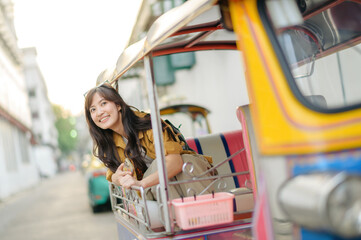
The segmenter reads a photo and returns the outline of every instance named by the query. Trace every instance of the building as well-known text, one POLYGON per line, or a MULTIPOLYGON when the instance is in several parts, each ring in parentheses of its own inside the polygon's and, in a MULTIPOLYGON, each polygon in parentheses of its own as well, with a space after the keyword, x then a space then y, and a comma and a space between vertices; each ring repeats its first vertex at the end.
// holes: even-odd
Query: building
POLYGON ((14 193, 34 185, 40 180, 32 146, 35 142, 31 128, 32 124, 26 85, 23 75, 22 66, 22 55, 20 50, 17 45, 17 40, 13 23, 13 4, 9 1, 0 0, 0 97, 0 199, 7 197, 14 193))
POLYGON ((34 148, 35 157, 39 172, 42 177, 48 177, 52 176, 56 173, 58 168, 57 164, 57 160, 60 154, 58 147, 58 133, 55 124, 55 116, 50 102, 48 96, 47 87, 36 60, 37 53, 35 47, 22 49, 23 57, 23 66, 25 79, 28 91, 32 122, 32 129, 37 143, 34 148))

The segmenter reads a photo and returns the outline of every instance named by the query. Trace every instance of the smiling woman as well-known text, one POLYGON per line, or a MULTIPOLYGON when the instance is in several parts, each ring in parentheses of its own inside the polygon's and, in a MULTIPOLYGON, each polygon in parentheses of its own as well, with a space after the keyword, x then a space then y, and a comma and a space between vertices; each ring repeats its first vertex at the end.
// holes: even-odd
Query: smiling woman
MULTIPOLYGON (((111 85, 105 83, 90 90, 86 96, 85 105, 85 113, 90 133, 93 139, 94 145, 93 152, 105 165, 109 169, 107 175, 107 179, 117 185, 127 188, 134 186, 149 188, 147 197, 152 200, 156 199, 155 187, 159 182, 158 172, 156 166, 154 141, 150 115, 139 111, 133 107, 128 105, 111 85), (128 162, 128 166, 124 165, 128 162)), ((168 177, 181 179, 190 178, 184 175, 182 171, 183 162, 191 162, 195 167, 196 171, 203 172, 211 168, 211 157, 207 158, 190 150, 184 150, 184 144, 173 131, 170 125, 162 121, 166 166, 168 177)), ((172 198, 186 196, 185 189, 190 186, 184 185, 184 189, 171 186, 170 194, 172 198)), ((189 183, 195 191, 201 192, 211 181, 202 181, 204 182, 189 183)), ((211 186, 207 192, 211 192, 213 190, 211 186)), ((211 176, 216 173, 210 173, 211 176)))

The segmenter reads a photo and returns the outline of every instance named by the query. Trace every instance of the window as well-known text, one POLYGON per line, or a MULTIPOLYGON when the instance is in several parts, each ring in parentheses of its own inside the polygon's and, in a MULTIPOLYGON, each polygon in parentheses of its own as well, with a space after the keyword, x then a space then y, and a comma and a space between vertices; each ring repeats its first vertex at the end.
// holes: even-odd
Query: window
POLYGON ((153 61, 154 65, 154 74, 155 80, 157 85, 161 86, 170 85, 175 82, 175 70, 188 69, 192 68, 195 63, 195 52, 187 52, 185 53, 180 53, 169 55, 154 57, 153 61))
POLYGON ((29 155, 29 140, 28 142, 26 134, 18 130, 17 129, 19 142, 20 149, 20 153, 21 159, 23 163, 28 163, 30 162, 29 155))
POLYGON ((36 96, 36 92, 35 89, 31 89, 28 91, 29 97, 35 97, 36 96))
POLYGON ((39 113, 37 112, 32 112, 32 118, 35 119, 39 118, 39 113))
POLYGON ((310 106, 317 110, 326 112, 331 111, 342 111, 356 107, 361 105, 361 82, 360 78, 361 74, 361 3, 354 1, 343 1, 337 5, 333 5, 326 9, 319 8, 313 11, 308 11, 303 15, 304 19, 302 24, 281 28, 274 29, 276 36, 293 78, 289 82, 296 95, 306 106, 310 106))
POLYGON ((9 172, 16 172, 18 169, 18 165, 16 160, 15 147, 14 136, 15 132, 15 128, 10 125, 6 122, 0 119, 0 135, 1 139, 0 144, 2 141, 2 145, 3 155, 5 160, 6 170, 9 172))

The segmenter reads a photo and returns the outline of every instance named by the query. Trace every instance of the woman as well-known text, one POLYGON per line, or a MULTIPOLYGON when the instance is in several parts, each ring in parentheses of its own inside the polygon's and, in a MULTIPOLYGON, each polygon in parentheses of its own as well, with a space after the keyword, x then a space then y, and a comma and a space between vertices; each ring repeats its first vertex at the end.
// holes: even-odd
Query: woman
MULTIPOLYGON (((151 122, 150 115, 139 111, 125 103, 117 91, 108 84, 103 84, 92 89, 87 93, 85 101, 85 112, 90 134, 94 143, 93 153, 103 162, 108 169, 107 175, 107 179, 117 185, 129 188, 132 186, 139 186, 144 188, 150 188, 150 193, 147 192, 147 197, 155 199, 155 186, 159 183, 158 172, 156 168, 155 153, 155 148, 153 142, 153 132, 151 128, 151 122), (130 164, 126 164, 129 160, 130 164)), ((189 178, 186 174, 182 173, 182 167, 184 162, 191 162, 195 168, 193 174, 198 175, 210 168, 211 158, 206 159, 192 151, 183 150, 184 143, 179 140, 169 125, 162 121, 166 168, 168 177, 179 181, 189 178)), ((187 190, 190 188, 197 194, 204 190, 212 181, 202 181, 194 183, 184 184, 177 187, 172 186, 170 189, 170 197, 175 198, 186 195, 187 190)), ((211 192, 211 188, 205 192, 211 192)))

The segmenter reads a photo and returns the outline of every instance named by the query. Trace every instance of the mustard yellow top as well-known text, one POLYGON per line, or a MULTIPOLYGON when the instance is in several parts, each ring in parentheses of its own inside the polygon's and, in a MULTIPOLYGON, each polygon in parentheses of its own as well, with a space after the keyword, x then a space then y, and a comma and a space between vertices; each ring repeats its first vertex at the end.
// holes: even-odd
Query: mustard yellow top
MULTIPOLYGON (((164 146, 165 156, 169 154, 195 154, 197 153, 187 150, 183 150, 182 145, 185 143, 174 141, 168 132, 164 128, 163 133, 163 140, 164 146)), ((141 145, 145 147, 148 158, 149 156, 152 160, 156 158, 155 148, 153 134, 153 129, 148 130, 139 132, 138 136, 140 141, 141 145)), ((126 144, 124 141, 122 136, 115 132, 113 132, 113 137, 121 162, 124 162, 126 157, 124 153, 125 151, 126 144)), ((106 175, 106 179, 111 182, 111 177, 113 173, 109 168, 106 175)), ((140 112, 135 111, 135 114, 140 117, 144 117, 148 113, 140 112)), ((210 163, 212 162, 211 158, 207 156, 206 158, 210 163)), ((173 132, 171 127, 165 123, 170 129, 173 132)))

